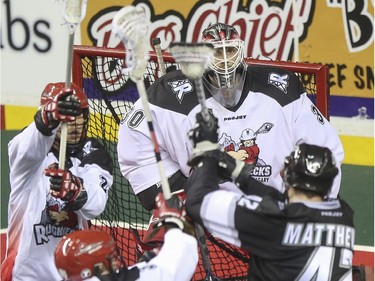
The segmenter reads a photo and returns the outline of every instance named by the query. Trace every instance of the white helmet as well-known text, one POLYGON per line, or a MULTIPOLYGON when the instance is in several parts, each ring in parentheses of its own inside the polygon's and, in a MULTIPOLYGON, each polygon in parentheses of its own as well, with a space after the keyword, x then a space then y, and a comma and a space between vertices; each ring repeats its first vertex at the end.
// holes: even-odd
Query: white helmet
POLYGON ((232 88, 235 84, 236 69, 242 65, 244 44, 244 41, 240 39, 238 32, 234 27, 223 23, 217 23, 212 25, 203 31, 203 36, 202 41, 213 45, 215 51, 209 67, 213 70, 216 75, 217 83, 218 88, 232 88))

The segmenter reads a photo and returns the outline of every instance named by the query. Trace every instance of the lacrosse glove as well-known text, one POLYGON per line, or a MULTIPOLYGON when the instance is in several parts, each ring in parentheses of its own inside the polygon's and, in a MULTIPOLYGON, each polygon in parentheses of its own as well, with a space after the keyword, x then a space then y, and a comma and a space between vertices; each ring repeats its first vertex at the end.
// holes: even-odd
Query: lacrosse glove
POLYGON ((171 228, 180 228, 184 232, 191 235, 194 235, 194 229, 191 220, 187 216, 184 204, 182 197, 176 194, 172 194, 171 198, 165 200, 163 193, 158 193, 155 200, 156 202, 156 206, 153 213, 153 218, 159 218, 152 222, 151 226, 153 230, 150 235, 151 237, 162 229, 166 231, 171 228))
POLYGON ((82 112, 79 101, 73 94, 73 89, 65 89, 63 90, 59 89, 56 93, 52 90, 51 94, 51 98, 46 101, 39 109, 34 116, 34 120, 37 128, 43 135, 47 136, 51 136, 54 129, 58 127, 61 121, 67 122, 74 121, 76 116, 79 116, 82 112))
POLYGON ((205 161, 207 158, 214 159, 217 164, 219 181, 221 182, 226 181, 233 181, 237 186, 241 186, 242 184, 246 182, 246 178, 251 175, 251 173, 254 168, 254 164, 246 164, 242 161, 236 159, 232 157, 227 153, 219 150, 211 150, 213 151, 208 151, 202 154, 192 158, 189 162, 189 165, 196 167, 201 163, 205 161))
POLYGON ((204 120, 201 112, 196 114, 196 123, 194 127, 189 131, 189 137, 193 145, 193 155, 196 156, 210 150, 214 150, 219 147, 218 142, 218 119, 210 112, 209 117, 210 115, 210 119, 208 122, 204 120))
POLYGON ((50 165, 44 170, 44 174, 50 178, 50 193, 54 198, 59 198, 67 203, 66 209, 73 211, 79 210, 86 203, 87 199, 87 193, 84 188, 82 179, 75 176, 68 170, 59 169, 57 162, 50 165))

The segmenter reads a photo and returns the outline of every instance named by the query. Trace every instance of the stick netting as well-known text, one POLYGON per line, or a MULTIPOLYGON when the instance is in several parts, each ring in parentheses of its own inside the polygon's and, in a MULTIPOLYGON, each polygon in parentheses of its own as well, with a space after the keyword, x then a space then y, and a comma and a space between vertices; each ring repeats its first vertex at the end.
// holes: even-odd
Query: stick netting
MULTIPOLYGON (((110 192, 108 202, 104 214, 92 221, 93 227, 108 231, 115 239, 120 253, 127 265, 132 265, 136 262, 134 238, 130 232, 129 227, 136 228, 141 235, 150 218, 150 212, 146 211, 139 203, 130 186, 119 170, 116 146, 117 142, 118 124, 130 109, 132 105, 139 97, 136 86, 127 76, 122 74, 121 70, 124 66, 124 50, 93 47, 76 46, 74 52, 73 82, 82 85, 89 100, 91 115, 88 132, 89 136, 99 139, 108 151, 114 162, 114 183, 110 192)), ((249 255, 238 248, 222 241, 212 235, 208 235, 207 245, 210 251, 210 257, 213 273, 223 280, 246 280, 249 255)), ((157 60, 154 53, 151 53, 145 76, 146 87, 152 84, 159 76, 157 60)), ((298 73, 312 99, 316 103, 317 91, 316 86, 317 82, 315 74, 298 73)), ((204 280, 206 276, 201 259, 192 280, 204 280)), ((164 57, 167 69, 178 67, 170 55, 164 57)))

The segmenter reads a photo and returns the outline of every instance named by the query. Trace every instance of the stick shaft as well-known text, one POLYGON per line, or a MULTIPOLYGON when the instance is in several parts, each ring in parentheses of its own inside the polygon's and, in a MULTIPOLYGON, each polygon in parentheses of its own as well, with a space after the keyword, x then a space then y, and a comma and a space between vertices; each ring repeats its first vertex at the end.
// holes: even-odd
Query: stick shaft
POLYGON ((160 40, 159 38, 155 38, 153 41, 153 43, 155 50, 157 58, 157 61, 159 66, 159 70, 161 74, 161 76, 165 75, 166 73, 165 63, 164 62, 161 49, 160 40))
POLYGON ((206 99, 203 85, 202 80, 200 77, 199 79, 195 79, 194 81, 196 88, 196 92, 198 100, 201 106, 201 111, 204 121, 209 122, 210 120, 210 116, 206 103, 206 99))
POLYGON ((166 200, 171 198, 171 193, 169 184, 168 180, 166 176, 165 169, 161 158, 160 153, 159 147, 157 139, 153 126, 153 122, 149 106, 148 98, 143 79, 139 79, 136 83, 141 99, 146 119, 154 147, 155 156, 157 163, 158 168, 161 179, 162 187, 163 194, 166 200))
MULTIPOLYGON (((67 138, 67 123, 63 121, 60 128, 61 132, 60 136, 59 157, 59 168, 61 169, 65 169, 66 154, 67 138)), ((67 66, 66 73, 65 88, 69 88, 71 84, 71 76, 72 68, 73 54, 74 36, 75 32, 71 32, 73 33, 69 33, 68 49, 67 60, 67 66)))
POLYGON ((204 230, 202 226, 196 223, 194 224, 196 236, 201 253, 203 265, 206 272, 212 271, 211 270, 211 264, 209 255, 209 251, 206 242, 206 236, 204 232, 204 230))

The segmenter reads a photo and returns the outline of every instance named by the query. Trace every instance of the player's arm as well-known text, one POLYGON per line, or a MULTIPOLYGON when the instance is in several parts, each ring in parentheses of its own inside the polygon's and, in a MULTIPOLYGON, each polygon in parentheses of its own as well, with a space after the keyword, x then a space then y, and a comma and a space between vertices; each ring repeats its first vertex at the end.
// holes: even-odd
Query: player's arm
POLYGON ((105 148, 96 140, 91 138, 86 140, 82 154, 79 156, 81 161, 79 172, 80 176, 83 180, 88 197, 87 201, 80 210, 83 216, 87 219, 91 219, 99 215, 104 211, 108 197, 109 191, 113 183, 113 161, 105 148))
POLYGON ((137 265, 140 271, 139 281, 146 281, 150 280, 161 281, 172 281, 176 280, 187 281, 193 277, 198 261, 197 241, 194 237, 185 233, 178 228, 174 228, 167 231, 165 235, 165 242, 157 256, 155 257, 147 263, 144 262, 137 265))
POLYGON ((189 135, 191 141, 194 149, 194 156, 188 163, 193 167, 193 171, 188 180, 185 190, 187 196, 186 200, 189 214, 196 220, 201 223, 200 210, 205 196, 214 191, 219 189, 219 182, 228 181, 234 181, 238 187, 244 186, 249 177, 254 165, 247 165, 242 161, 235 159, 228 154, 219 150, 217 145, 218 131, 217 119, 212 115, 209 123, 203 120, 201 112, 196 115, 196 125, 190 130, 189 135))
MULTIPOLYGON (((149 130, 145 120, 143 111, 137 105, 119 127, 119 139, 117 148, 120 170, 124 177, 129 181, 134 192, 145 209, 152 210, 154 206, 155 196, 160 190, 160 177, 158 167, 155 160, 155 153, 153 149, 154 145, 150 137, 149 130)), ((172 192, 182 188, 186 181, 186 171, 181 171, 181 166, 185 166, 188 170, 187 160, 188 154, 186 146, 187 136, 182 114, 174 114, 163 109, 151 105, 151 109, 153 116, 154 130, 156 134, 160 150, 160 154, 172 192), (176 128, 179 128, 180 132, 175 132, 176 128)))
POLYGON ((196 268, 198 261, 197 241, 194 236, 194 229, 190 221, 186 216, 185 208, 181 197, 173 194, 171 198, 166 200, 161 192, 156 196, 156 207, 153 216, 158 219, 153 222, 150 226, 152 231, 148 233, 150 239, 160 233, 165 233, 164 238, 164 242, 156 256, 146 263, 144 262, 137 265, 140 270, 140 275, 138 280, 153 280, 158 281, 171 280, 177 280, 186 281, 191 280, 196 268))
POLYGON ((46 176, 50 177, 50 181, 51 195, 66 202, 66 208, 75 211, 80 211, 86 219, 92 219, 104 211, 108 195, 108 191, 113 181, 112 175, 113 165, 112 161, 105 149, 96 140, 87 140, 81 153, 81 163, 78 169, 79 174, 75 175, 69 170, 60 170, 57 163, 51 164, 44 172, 46 176))
MULTIPOLYGON (((10 169, 15 176, 26 179, 28 174, 34 174, 40 170, 42 162, 51 148, 55 138, 55 133, 62 120, 63 121, 70 121, 75 120, 75 117, 81 114, 80 103, 72 94, 72 90, 66 89, 55 93, 53 99, 48 100, 39 108, 34 117, 34 121, 12 140, 8 145, 8 152, 10 163, 10 169)), ((16 187, 15 183, 12 187, 16 187)))

